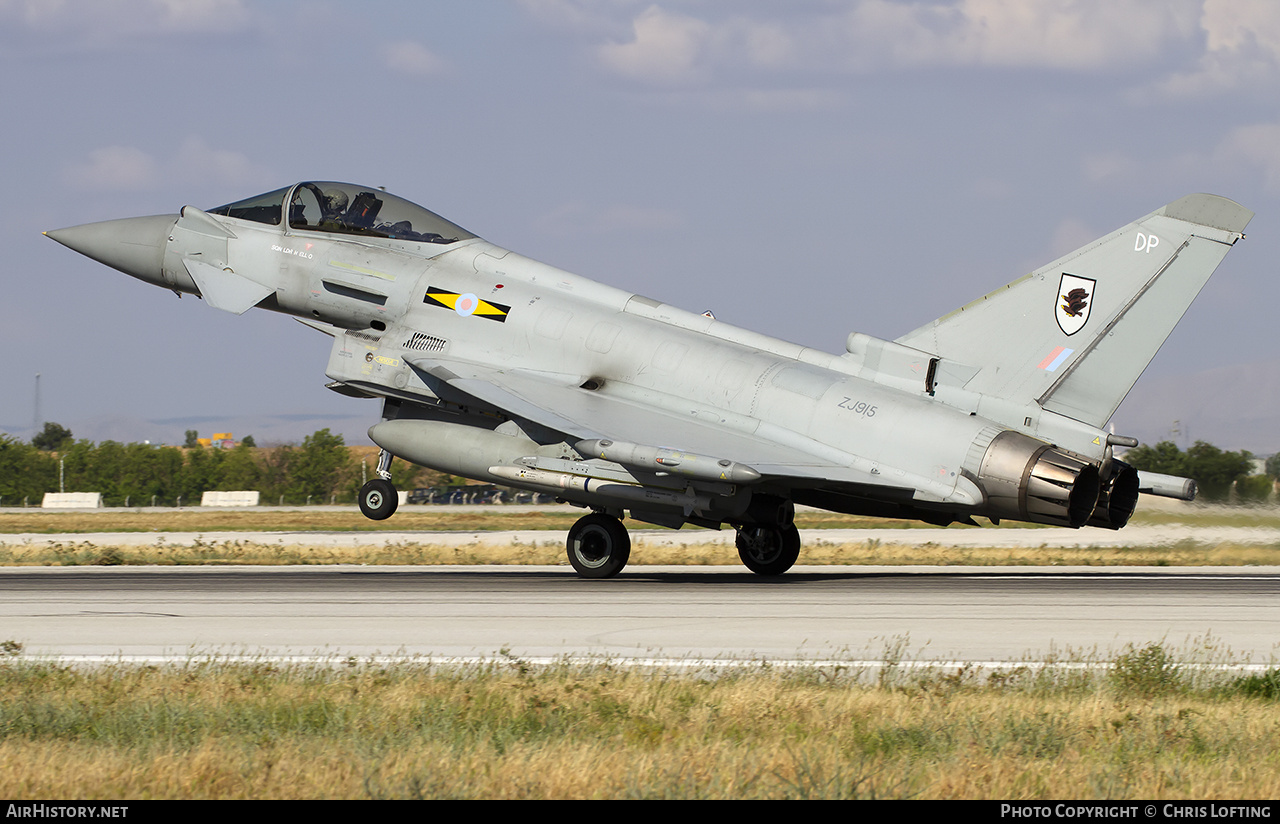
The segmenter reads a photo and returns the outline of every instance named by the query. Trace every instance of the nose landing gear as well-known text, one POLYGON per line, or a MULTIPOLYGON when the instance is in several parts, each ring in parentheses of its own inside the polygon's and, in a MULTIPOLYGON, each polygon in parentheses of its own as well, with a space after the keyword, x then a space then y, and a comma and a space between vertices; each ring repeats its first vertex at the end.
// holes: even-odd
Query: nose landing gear
POLYGON ((396 511, 398 504, 398 494, 391 480, 389 469, 392 458, 391 453, 381 449, 376 472, 378 477, 365 483, 359 492, 358 501, 359 507, 363 515, 372 520, 386 520, 396 511))
POLYGON ((375 479, 368 482, 361 488, 358 501, 361 512, 366 517, 372 520, 384 520, 390 517, 396 511, 398 503, 398 495, 394 486, 389 480, 375 479))

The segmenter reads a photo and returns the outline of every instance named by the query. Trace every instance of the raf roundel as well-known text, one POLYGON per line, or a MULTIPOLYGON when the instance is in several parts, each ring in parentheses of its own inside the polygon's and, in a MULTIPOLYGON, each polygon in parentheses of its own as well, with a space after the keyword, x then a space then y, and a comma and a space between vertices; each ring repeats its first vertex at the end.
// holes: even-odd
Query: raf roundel
POLYGON ((469 316, 473 314, 478 307, 479 301, 476 295, 469 293, 465 293, 458 297, 454 307, 456 312, 461 316, 469 316))
POLYGON ((480 299, 473 293, 456 293, 430 286, 424 298, 424 303, 448 309, 463 317, 480 317, 504 323, 510 310, 510 306, 480 299))

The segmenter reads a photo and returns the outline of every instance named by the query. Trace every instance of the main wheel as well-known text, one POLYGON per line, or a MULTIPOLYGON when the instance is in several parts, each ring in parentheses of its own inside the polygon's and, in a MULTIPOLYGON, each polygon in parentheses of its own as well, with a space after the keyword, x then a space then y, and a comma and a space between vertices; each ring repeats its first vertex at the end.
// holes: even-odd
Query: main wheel
POLYGON ((757 574, 771 576, 781 575, 792 567, 798 558, 801 542, 798 531, 794 524, 784 528, 756 526, 738 529, 736 543, 741 560, 746 567, 757 574))
POLYGON ((600 513, 593 513, 578 520, 569 531, 566 544, 569 561, 581 578, 609 578, 619 573, 628 562, 631 545, 627 528, 616 518, 600 513))
POLYGON ((358 498, 359 507, 364 516, 373 520, 384 520, 388 518, 396 511, 398 504, 398 495, 394 486, 390 481, 379 478, 367 482, 361 489, 358 498))

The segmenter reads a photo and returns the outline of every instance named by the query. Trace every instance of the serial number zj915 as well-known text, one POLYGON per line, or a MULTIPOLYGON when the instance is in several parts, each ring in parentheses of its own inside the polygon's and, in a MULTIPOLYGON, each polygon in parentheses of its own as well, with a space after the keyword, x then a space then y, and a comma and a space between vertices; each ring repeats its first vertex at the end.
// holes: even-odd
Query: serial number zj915
POLYGON ((844 397, 838 404, 839 408, 847 410, 866 418, 874 417, 878 407, 864 402, 860 402, 848 397, 844 397))

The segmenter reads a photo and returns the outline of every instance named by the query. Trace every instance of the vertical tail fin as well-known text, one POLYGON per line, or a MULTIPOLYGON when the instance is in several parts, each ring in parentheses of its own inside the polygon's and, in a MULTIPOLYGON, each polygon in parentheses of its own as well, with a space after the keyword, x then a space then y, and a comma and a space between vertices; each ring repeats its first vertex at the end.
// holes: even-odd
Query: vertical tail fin
POLYGON ((1231 247, 1240 238, 1254 213, 1227 198, 1193 193, 896 340, 900 343, 978 368, 966 389, 1016 401, 1029 402, 1095 426, 1102 426, 1114 412, 1231 247))

